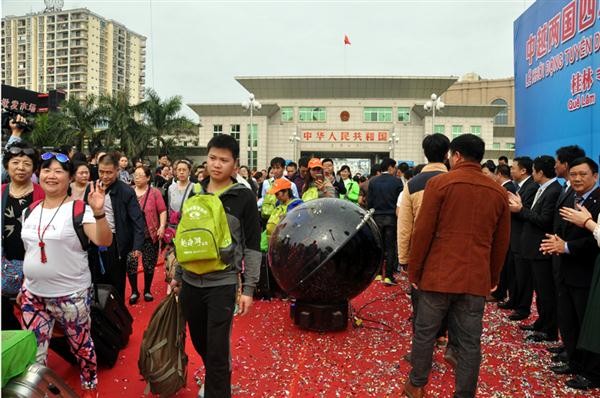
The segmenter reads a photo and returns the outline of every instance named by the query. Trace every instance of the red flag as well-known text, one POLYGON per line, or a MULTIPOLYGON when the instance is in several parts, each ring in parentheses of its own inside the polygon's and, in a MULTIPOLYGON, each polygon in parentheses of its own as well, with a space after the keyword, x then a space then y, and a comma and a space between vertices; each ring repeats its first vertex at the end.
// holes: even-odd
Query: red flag
POLYGON ((346 35, 344 35, 344 45, 351 45, 351 43, 348 36, 346 35))

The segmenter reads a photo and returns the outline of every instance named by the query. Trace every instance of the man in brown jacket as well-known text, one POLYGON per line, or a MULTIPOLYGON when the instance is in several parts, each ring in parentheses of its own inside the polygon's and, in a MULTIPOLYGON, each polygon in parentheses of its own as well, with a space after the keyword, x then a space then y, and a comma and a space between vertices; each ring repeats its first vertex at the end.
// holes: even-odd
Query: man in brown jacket
POLYGON ((481 357, 480 341, 482 330, 482 319, 486 295, 496 287, 509 243, 510 215, 506 190, 482 174, 480 165, 485 149, 484 142, 477 136, 470 134, 462 134, 450 143, 450 159, 451 171, 432 178, 427 184, 412 236, 408 270, 410 283, 419 291, 419 302, 412 346, 411 373, 405 385, 405 394, 410 397, 422 397, 431 368, 435 337, 444 316, 449 315, 449 333, 456 342, 459 360, 455 372, 455 397, 475 397, 481 357))

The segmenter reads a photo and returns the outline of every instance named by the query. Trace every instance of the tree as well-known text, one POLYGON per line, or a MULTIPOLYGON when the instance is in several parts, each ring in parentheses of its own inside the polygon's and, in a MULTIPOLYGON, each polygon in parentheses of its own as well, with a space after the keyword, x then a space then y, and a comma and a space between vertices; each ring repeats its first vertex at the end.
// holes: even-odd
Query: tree
POLYGON ((57 147, 61 145, 73 143, 76 138, 76 131, 68 124, 68 120, 59 112, 51 112, 37 115, 31 135, 27 140, 31 142, 31 144, 37 147, 57 147))
POLYGON ((177 138, 181 135, 192 135, 197 133, 194 129, 195 125, 191 120, 184 116, 178 115, 182 108, 182 100, 181 96, 175 96, 162 101, 156 92, 148 88, 145 102, 141 104, 143 110, 147 127, 152 137, 158 155, 162 152, 167 152, 168 146, 173 144, 173 138, 177 138))
POLYGON ((65 123, 74 131, 76 144, 79 150, 83 150, 84 146, 95 136, 95 129, 103 119, 103 109, 97 105, 97 98, 93 95, 88 95, 82 101, 72 96, 61 104, 62 117, 65 119, 65 123))
POLYGON ((108 127, 102 132, 102 136, 105 146, 109 149, 114 149, 118 139, 121 151, 129 157, 137 157, 144 153, 150 141, 148 134, 136 117, 143 108, 143 104, 129 105, 129 94, 125 91, 120 91, 112 96, 102 96, 99 101, 103 116, 108 123, 108 127))

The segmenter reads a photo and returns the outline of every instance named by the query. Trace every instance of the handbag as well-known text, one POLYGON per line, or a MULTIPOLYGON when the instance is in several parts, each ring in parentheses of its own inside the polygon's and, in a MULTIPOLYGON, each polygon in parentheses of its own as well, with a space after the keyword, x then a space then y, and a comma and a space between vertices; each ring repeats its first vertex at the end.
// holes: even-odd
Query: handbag
POLYGON ((2 272, 2 296, 16 296, 19 292, 23 283, 24 276, 23 273, 23 261, 19 260, 8 260, 3 255, 1 260, 2 272))

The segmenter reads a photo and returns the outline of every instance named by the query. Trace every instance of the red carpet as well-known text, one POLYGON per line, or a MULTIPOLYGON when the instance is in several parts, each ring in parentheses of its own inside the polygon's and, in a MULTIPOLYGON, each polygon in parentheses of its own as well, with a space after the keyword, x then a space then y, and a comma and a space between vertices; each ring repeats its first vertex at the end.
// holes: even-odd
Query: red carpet
MULTIPOLYGON (((302 331, 293 325, 289 316, 289 303, 280 300, 255 302, 250 315, 235 318, 232 338, 233 356, 233 389, 235 397, 396 397, 400 395, 411 366, 401 358, 410 349, 411 329, 409 320, 410 303, 403 286, 389 287, 374 282, 367 291, 351 302, 356 309, 374 300, 362 310, 361 316, 383 322, 392 330, 376 330, 369 327, 386 329, 383 325, 367 322, 360 328, 353 328, 337 333, 319 333, 302 331)), ((600 389, 584 394, 564 386, 567 376, 557 376, 546 369, 550 362, 550 355, 541 343, 524 343, 523 334, 514 323, 506 320, 506 313, 489 304, 486 309, 482 341, 483 357, 480 374, 478 397, 553 397, 600 396, 600 389)), ((137 360, 143 331, 157 302, 136 304, 131 309, 134 320, 134 333, 127 348, 122 351, 119 361, 113 369, 102 369, 99 374, 100 397, 142 397, 145 386, 138 373, 137 360)), ((428 397, 450 397, 453 390, 454 380, 453 372, 442 360, 442 349, 437 349, 427 392, 428 397)), ((196 397, 197 389, 193 375, 202 365, 188 338, 187 351, 190 358, 188 384, 176 397, 196 397)), ((74 387, 79 388, 78 371, 51 352, 49 364, 74 387)), ((158 269, 153 290, 156 300, 166 295, 162 269, 158 269)))

